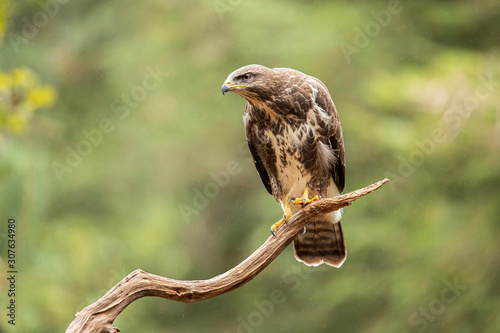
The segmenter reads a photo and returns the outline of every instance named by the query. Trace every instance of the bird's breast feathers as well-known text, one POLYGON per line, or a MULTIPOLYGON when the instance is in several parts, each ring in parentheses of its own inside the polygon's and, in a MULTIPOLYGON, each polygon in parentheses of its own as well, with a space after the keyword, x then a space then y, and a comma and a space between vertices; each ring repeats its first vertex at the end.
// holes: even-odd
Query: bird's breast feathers
POLYGON ((276 170, 275 179, 280 186, 282 196, 293 197, 291 196, 300 197, 306 186, 311 180, 313 176, 324 178, 329 178, 329 170, 335 156, 329 147, 324 143, 325 139, 318 134, 318 127, 320 122, 309 122, 303 121, 298 124, 291 124, 282 118, 272 126, 262 127, 257 125, 254 129, 254 135, 259 138, 260 145, 266 149, 259 149, 267 168, 276 170))

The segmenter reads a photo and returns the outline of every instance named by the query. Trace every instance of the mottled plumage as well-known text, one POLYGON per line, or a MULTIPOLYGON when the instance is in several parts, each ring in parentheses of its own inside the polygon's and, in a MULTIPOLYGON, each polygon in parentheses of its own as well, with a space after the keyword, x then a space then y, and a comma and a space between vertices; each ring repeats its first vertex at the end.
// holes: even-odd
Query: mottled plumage
MULTIPOLYGON (((326 87, 320 80, 290 68, 277 68, 271 69, 258 65, 250 65, 241 68, 230 74, 222 86, 223 93, 231 90, 247 100, 244 117, 247 142, 258 172, 267 190, 281 205, 287 216, 287 210, 293 214, 300 209, 300 205, 290 205, 290 198, 319 195, 324 198, 338 195, 343 191, 345 178, 344 149, 342 130, 334 104, 326 87)), ((346 257, 346 247, 340 222, 341 212, 336 211, 317 220, 309 221, 304 232, 295 237, 294 242, 295 257, 306 264, 316 266, 322 263, 337 267, 341 266, 346 257)))

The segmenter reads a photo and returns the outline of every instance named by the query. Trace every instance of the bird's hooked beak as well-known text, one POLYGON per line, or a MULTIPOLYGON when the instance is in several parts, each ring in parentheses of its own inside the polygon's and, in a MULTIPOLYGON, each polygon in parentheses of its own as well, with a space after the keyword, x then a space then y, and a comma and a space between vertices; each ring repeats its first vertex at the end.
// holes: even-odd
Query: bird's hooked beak
POLYGON ((222 89, 222 92, 223 96, 226 92, 234 90, 234 88, 240 87, 244 87, 248 86, 245 84, 235 85, 231 84, 231 81, 227 80, 222 86, 221 91, 222 89))

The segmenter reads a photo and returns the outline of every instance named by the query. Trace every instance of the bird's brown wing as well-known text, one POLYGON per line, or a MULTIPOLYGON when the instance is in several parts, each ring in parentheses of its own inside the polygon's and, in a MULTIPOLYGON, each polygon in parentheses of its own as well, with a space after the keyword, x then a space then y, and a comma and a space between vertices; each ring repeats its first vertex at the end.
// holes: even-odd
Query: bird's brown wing
POLYGON ((345 184, 345 167, 344 146, 342 128, 335 106, 326 86, 320 81, 316 79, 318 83, 318 92, 316 96, 316 104, 332 117, 333 129, 330 134, 329 139, 330 146, 336 158, 331 168, 331 173, 334 181, 340 193, 343 191, 345 184))
MULTIPOLYGON (((253 136, 247 127, 246 130, 246 136, 249 149, 253 158, 254 163, 258 173, 259 174, 264 185, 268 192, 273 196, 272 189, 269 174, 265 168, 263 163, 257 152, 256 148, 253 141, 253 136)), ((245 111, 248 116, 249 108, 252 108, 251 104, 247 102, 245 111)), ((245 123, 245 126, 249 127, 248 123, 245 123)))
MULTIPOLYGON (((306 225, 304 232, 297 235, 294 240, 294 252, 296 259, 308 265, 316 266, 322 263, 335 267, 340 267, 346 259, 347 252, 346 245, 340 221, 340 214, 335 212, 327 215, 306 225)), ((325 126, 326 133, 321 133, 322 136, 327 138, 331 149, 336 158, 332 163, 330 170, 333 180, 340 193, 343 191, 345 183, 344 145, 341 125, 339 119, 335 106, 325 85, 320 81, 315 78, 317 90, 315 104, 324 112, 331 116, 332 120, 331 126, 325 126)))

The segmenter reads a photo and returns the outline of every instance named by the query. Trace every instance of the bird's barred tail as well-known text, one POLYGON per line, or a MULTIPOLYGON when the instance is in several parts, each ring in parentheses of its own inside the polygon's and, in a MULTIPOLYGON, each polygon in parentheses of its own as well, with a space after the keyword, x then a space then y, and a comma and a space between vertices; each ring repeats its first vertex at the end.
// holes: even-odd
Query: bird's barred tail
POLYGON ((294 240, 294 252, 296 259, 310 266, 317 266, 323 263, 337 268, 341 266, 345 260, 347 255, 346 246, 340 221, 340 212, 335 212, 322 217, 320 220, 311 222, 306 225, 305 232, 297 235, 294 240))

